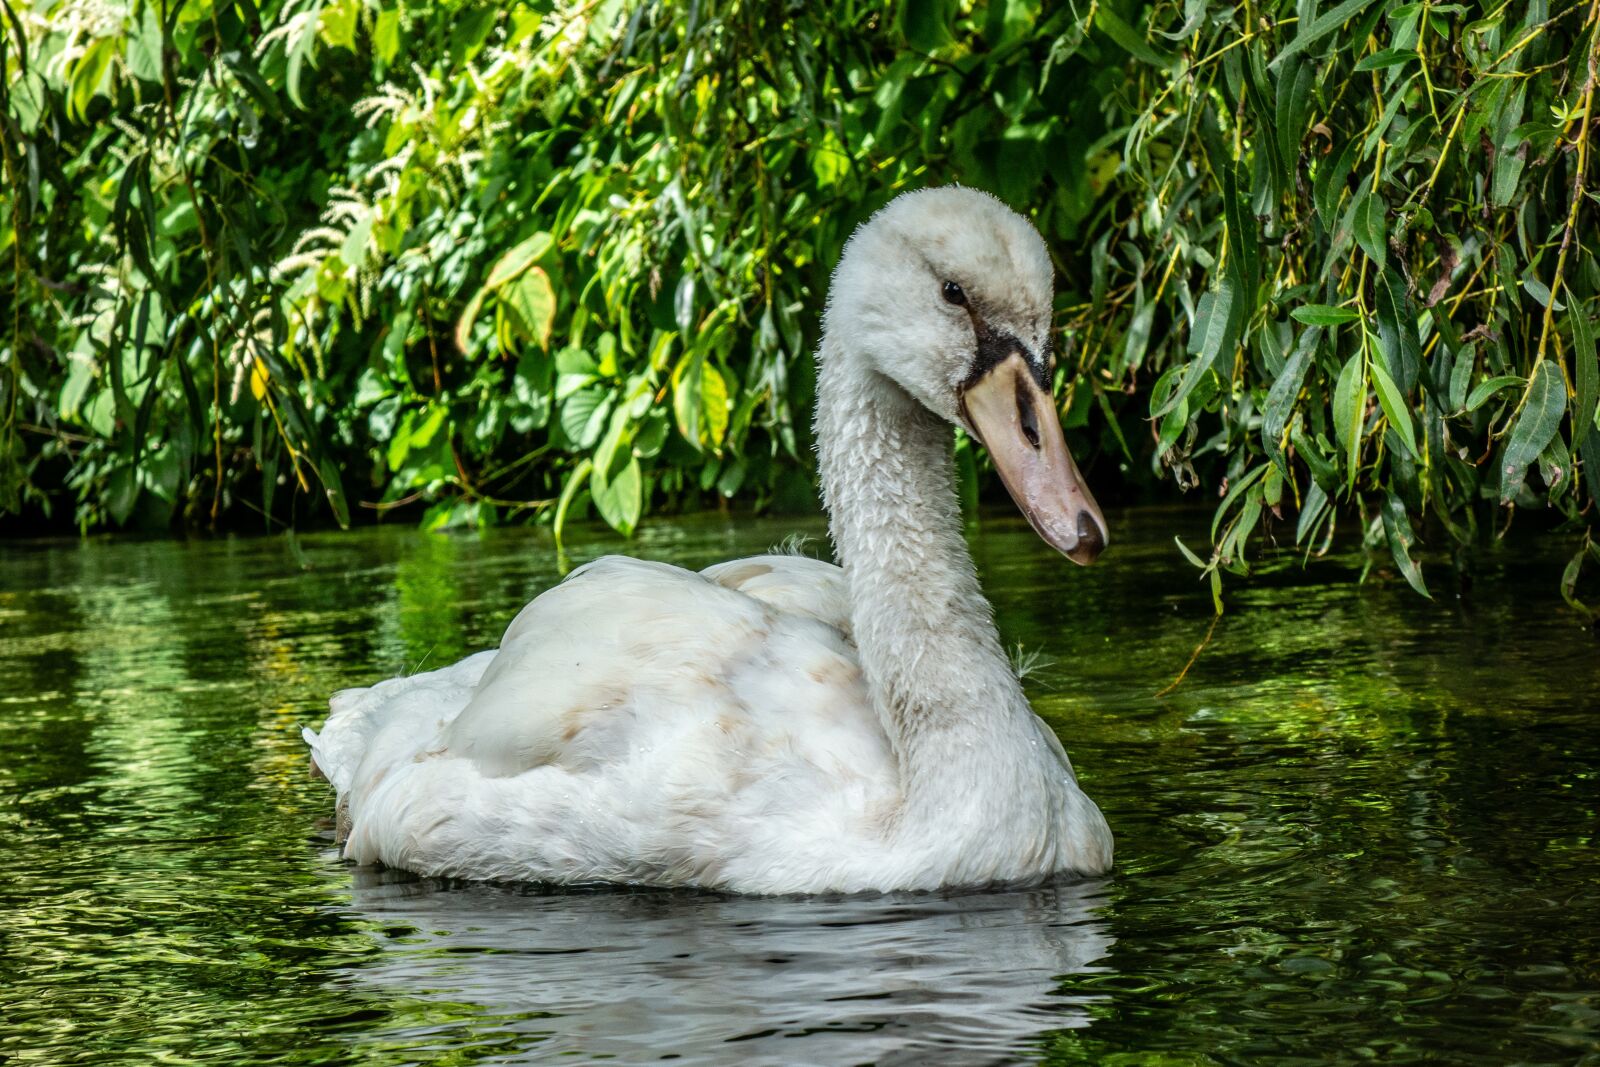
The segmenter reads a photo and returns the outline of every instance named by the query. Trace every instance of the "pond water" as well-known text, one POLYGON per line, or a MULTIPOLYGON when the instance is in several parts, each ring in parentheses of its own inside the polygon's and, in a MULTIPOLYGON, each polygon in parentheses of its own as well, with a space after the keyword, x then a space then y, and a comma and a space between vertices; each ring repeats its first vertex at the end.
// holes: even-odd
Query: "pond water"
MULTIPOLYGON (((1468 595, 1426 602, 1381 570, 1359 585, 1360 555, 1281 565, 1230 594, 1229 612, 1181 687, 1158 698, 1207 629, 1210 599, 1169 539, 1198 523, 1192 513, 1143 510, 1112 516, 1113 550, 1087 571, 1067 565, 1011 516, 987 518, 972 542, 1005 637, 1056 660, 1027 681, 1037 709, 1058 731, 1118 836, 1117 869, 1108 878, 1017 892, 798 900, 744 899, 701 893, 444 884, 344 865, 325 828, 332 797, 309 775, 298 727, 321 722, 328 692, 490 648, 522 602, 560 577, 549 535, 532 529, 445 536, 392 528, 300 538, 6 543, 0 554, 0 1063, 483 1063, 614 1060, 719 1063, 1243 1063, 1348 1060, 1471 1063, 1600 1063, 1600 645, 1559 603, 1560 552, 1534 544, 1493 557, 1468 595)), ((629 544, 597 537, 570 549, 573 563, 616 549, 695 566, 758 551, 817 521, 702 519, 653 526, 629 544)))

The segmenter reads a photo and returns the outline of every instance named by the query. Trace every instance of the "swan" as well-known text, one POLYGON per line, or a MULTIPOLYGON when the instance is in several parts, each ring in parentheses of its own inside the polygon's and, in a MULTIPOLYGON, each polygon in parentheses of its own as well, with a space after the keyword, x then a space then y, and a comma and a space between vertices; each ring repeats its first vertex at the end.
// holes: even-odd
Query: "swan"
POLYGON ((1061 742, 1033 713, 1000 640, 966 546, 954 482, 952 424, 987 448, 1005 485, 1038 534, 1075 563, 1089 563, 1107 544, 1106 523, 1066 447, 1050 390, 1053 266, 1032 224, 989 195, 957 186, 902 193, 852 234, 833 275, 819 348, 815 430, 823 495, 839 566, 787 553, 753 557, 694 571, 616 555, 592 561, 532 601, 510 622, 499 647, 438 670, 335 693, 322 732, 305 731, 315 772, 332 782, 344 857, 430 875, 485 880, 684 886, 751 894, 932 890, 1104 873, 1112 863, 1112 836, 1103 815, 1081 788, 1061 742))

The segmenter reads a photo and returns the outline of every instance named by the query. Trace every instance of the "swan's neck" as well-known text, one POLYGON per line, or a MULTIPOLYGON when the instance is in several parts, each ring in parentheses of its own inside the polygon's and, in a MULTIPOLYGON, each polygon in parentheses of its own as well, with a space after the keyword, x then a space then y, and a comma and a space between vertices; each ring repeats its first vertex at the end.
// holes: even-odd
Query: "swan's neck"
POLYGON ((951 429, 892 382, 843 353, 824 349, 818 388, 817 435, 822 482, 834 545, 849 582, 854 637, 875 706, 897 755, 903 792, 898 831, 910 835, 1027 832, 1037 829, 1041 802, 1058 787, 1063 768, 1043 744, 1018 680, 1004 652, 965 542, 955 486, 951 429))

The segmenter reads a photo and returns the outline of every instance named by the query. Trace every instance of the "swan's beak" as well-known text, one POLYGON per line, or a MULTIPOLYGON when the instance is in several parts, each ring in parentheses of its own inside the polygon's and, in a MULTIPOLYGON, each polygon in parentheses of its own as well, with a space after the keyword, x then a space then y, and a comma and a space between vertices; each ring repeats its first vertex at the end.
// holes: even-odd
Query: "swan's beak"
POLYGON ((988 450, 1010 494, 1035 530, 1044 540, 1078 564, 1090 564, 1107 544, 1106 525, 1100 509, 1086 487, 1066 446, 1053 398, 1034 376, 1022 352, 1014 350, 960 388, 960 409, 969 427, 988 450))

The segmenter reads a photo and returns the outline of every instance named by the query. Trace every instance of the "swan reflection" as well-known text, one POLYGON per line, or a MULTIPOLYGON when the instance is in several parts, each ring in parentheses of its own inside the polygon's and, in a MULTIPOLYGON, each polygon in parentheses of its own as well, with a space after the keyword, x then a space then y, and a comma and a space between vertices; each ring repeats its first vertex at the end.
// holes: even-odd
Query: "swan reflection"
MULTIPOLYGON (((570 891, 444 884, 395 871, 355 870, 353 905, 358 916, 375 925, 385 949, 347 972, 350 983, 396 997, 472 1004, 480 1024, 492 1019, 501 1036, 496 1062, 530 1062, 556 1056, 615 1057, 627 1062, 675 1058, 704 1063, 1010 1062, 1051 1031, 1088 1025, 1090 997, 1060 994, 1055 976, 1100 970, 1114 939, 1097 914, 1103 880, 966 895, 899 895, 821 899, 764 899, 685 892, 570 891)), ((419 1043, 439 1038, 435 1026, 417 1033, 419 1043)))

